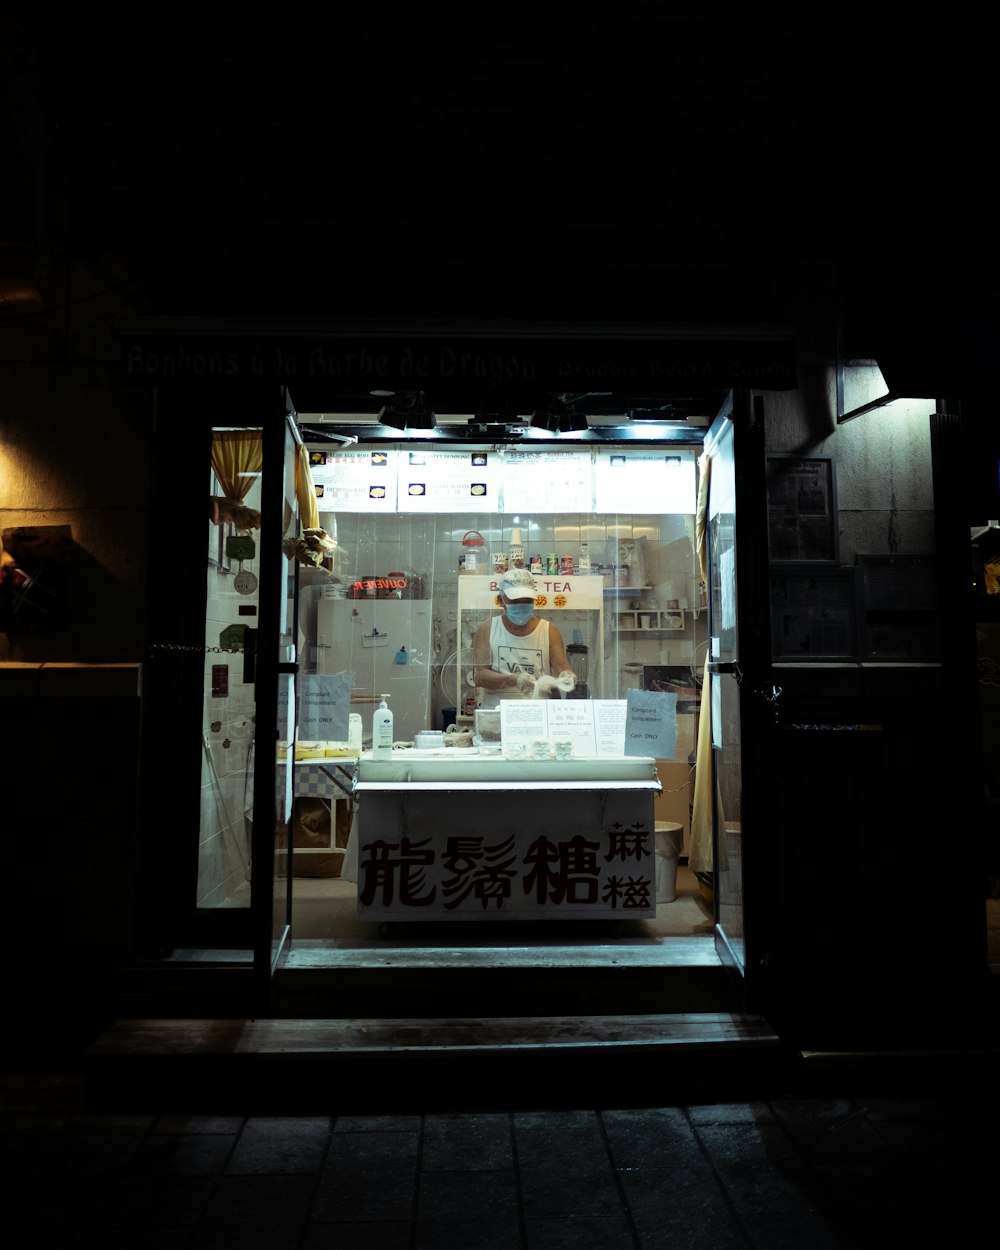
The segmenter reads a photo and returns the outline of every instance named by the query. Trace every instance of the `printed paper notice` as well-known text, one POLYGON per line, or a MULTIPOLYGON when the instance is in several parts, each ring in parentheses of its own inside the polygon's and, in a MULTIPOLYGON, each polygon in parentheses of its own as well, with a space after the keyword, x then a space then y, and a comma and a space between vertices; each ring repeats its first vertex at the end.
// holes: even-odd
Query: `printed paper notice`
POLYGON ((501 699, 501 734, 504 751, 521 746, 529 753, 533 743, 547 740, 552 743, 567 741, 572 743, 573 758, 608 756, 622 757, 624 753, 626 710, 626 700, 529 700, 501 699))
POLYGON ((676 711, 677 693, 637 690, 628 690, 627 701, 624 755, 629 756, 649 756, 669 760, 673 759, 676 746, 677 726, 676 711))
POLYGON ((501 719, 501 739, 505 750, 516 745, 523 746, 526 750, 536 741, 548 738, 547 701, 536 700, 502 699, 500 703, 501 719))
POLYGON ((299 729, 298 736, 301 741, 347 741, 349 737, 349 712, 351 693, 351 672, 343 672, 338 674, 321 675, 317 674, 303 675, 300 679, 299 729))
POLYGON ((603 756, 624 756, 626 710, 626 700, 595 700, 592 704, 593 708, 597 754, 603 756))
POLYGON ((555 700, 547 702, 549 737, 554 742, 561 740, 571 742, 573 755, 579 757, 594 756, 597 752, 597 748, 593 709, 590 701, 576 700, 555 700))

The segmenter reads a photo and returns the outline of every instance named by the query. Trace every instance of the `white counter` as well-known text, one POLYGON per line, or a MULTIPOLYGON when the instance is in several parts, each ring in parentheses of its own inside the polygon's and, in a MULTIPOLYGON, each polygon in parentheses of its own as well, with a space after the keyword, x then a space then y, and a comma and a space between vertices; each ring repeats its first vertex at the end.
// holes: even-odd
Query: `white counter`
POLYGON ((498 783, 573 783, 592 787, 596 784, 650 782, 659 790, 654 757, 581 757, 563 760, 508 759, 499 754, 482 754, 475 748, 446 748, 430 750, 397 750, 387 757, 374 757, 371 752, 363 752, 357 771, 359 788, 370 783, 388 783, 451 782, 465 784, 498 783))
POLYGON ((636 919, 655 916, 654 797, 661 791, 653 757, 599 757, 564 760, 509 759, 461 748, 425 751, 405 750, 383 759, 364 752, 357 770, 358 818, 350 858, 357 870, 359 917, 378 920, 636 919))

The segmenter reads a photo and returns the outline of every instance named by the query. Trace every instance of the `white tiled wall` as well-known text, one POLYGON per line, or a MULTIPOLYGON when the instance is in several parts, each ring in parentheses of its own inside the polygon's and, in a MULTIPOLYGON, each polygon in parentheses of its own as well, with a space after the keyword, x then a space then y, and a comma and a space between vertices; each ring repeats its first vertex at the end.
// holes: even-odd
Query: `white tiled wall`
POLYGON ((321 514, 320 521, 329 533, 336 529, 338 548, 332 572, 348 584, 358 577, 398 571, 421 580, 424 594, 435 603, 434 653, 436 658, 432 695, 433 727, 441 728, 440 709, 457 705, 453 661, 443 668, 456 649, 457 591, 460 563, 469 549, 463 542, 480 534, 484 544, 475 547, 480 571, 485 571, 493 553, 507 551, 513 527, 521 529, 526 563, 534 553, 579 556, 581 543, 588 543, 592 566, 607 566, 606 583, 613 583, 612 566, 619 565, 621 544, 633 544, 643 556, 646 590, 606 597, 604 647, 605 697, 623 697, 625 689, 639 684, 642 665, 695 666, 699 672, 704 660, 705 618, 693 615, 700 602, 693 515, 651 515, 539 514, 530 515, 434 514, 407 515, 321 514), (633 603, 666 608, 671 599, 688 605, 684 631, 673 632, 619 633, 612 628, 617 608, 633 603))
MULTIPOLYGON (((244 654, 205 650, 201 810, 197 905, 204 908, 249 906, 249 822, 245 817, 253 797, 246 780, 254 712, 253 683, 243 683, 244 654), (228 696, 212 698, 212 666, 218 664, 228 665, 228 696)), ((240 618, 237 607, 257 603, 257 593, 239 595, 232 583, 241 566, 235 561, 228 571, 208 566, 205 648, 219 647, 221 632, 235 621, 244 619, 249 626, 257 625, 256 617, 240 618)), ((259 486, 252 489, 245 502, 251 507, 258 507, 259 486)), ((257 573, 258 558, 243 564, 244 571, 257 573)))

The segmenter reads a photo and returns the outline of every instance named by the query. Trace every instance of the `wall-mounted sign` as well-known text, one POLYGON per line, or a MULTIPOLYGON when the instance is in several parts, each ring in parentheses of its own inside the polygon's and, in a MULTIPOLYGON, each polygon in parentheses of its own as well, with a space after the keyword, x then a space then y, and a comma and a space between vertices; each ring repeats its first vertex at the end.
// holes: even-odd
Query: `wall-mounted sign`
POLYGON ((503 487, 503 508, 509 512, 537 509, 539 500, 545 499, 547 510, 555 513, 572 512, 588 512, 593 510, 593 458, 590 448, 561 451, 536 449, 529 450, 508 450, 504 458, 503 487))
POLYGON ((394 451, 352 448, 325 453, 325 464, 312 466, 312 475, 323 510, 337 512, 345 511, 386 513, 396 511, 397 464, 394 451))
POLYGON ((326 335, 288 336, 277 321, 271 337, 216 334, 194 322, 169 335, 137 318, 124 328, 122 366, 127 384, 204 386, 269 379, 287 383, 295 400, 295 389, 380 388, 405 390, 455 388, 533 390, 555 393, 607 390, 661 393, 733 388, 790 389, 798 385, 793 334, 748 326, 745 333, 701 338, 667 327, 630 338, 619 334, 499 335, 464 332, 402 335, 335 327, 326 335))
POLYGON ((498 457, 487 452, 471 453, 466 450, 436 450, 420 449, 399 449, 397 453, 397 510, 401 512, 499 512, 499 487, 498 457))
POLYGON ((693 514, 696 510, 697 494, 695 453, 687 449, 659 449, 601 448, 596 450, 594 466, 594 511, 608 513, 693 514))
POLYGON ((402 446, 373 452, 353 450, 326 453, 325 463, 312 471, 323 510, 360 512, 509 513, 537 509, 540 500, 545 500, 547 512, 558 514, 587 512, 679 514, 689 515, 696 510, 696 450, 644 448, 507 449, 502 456, 489 451, 437 450, 402 446))

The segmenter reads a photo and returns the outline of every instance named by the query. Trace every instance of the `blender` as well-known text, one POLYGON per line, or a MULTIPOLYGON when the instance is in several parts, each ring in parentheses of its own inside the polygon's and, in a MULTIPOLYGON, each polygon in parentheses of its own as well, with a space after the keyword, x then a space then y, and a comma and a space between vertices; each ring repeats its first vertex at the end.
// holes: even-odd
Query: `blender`
POLYGON ((574 627, 573 634, 573 640, 566 648, 567 656, 576 679, 576 684, 569 697, 577 699, 586 699, 590 698, 588 681, 589 649, 582 641, 582 633, 580 629, 574 627))

